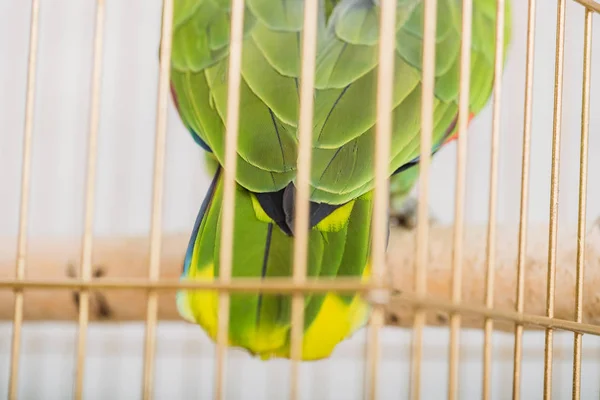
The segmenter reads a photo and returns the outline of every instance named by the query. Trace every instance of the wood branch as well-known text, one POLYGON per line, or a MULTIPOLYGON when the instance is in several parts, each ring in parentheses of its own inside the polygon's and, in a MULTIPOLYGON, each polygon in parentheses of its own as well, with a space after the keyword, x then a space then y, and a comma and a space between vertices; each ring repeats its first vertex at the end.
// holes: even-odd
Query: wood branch
MULTIPOLYGON (((148 241, 146 237, 99 237, 94 239, 94 279, 143 278, 147 277, 148 241)), ((27 277, 34 279, 57 279, 77 276, 81 241, 77 238, 43 238, 30 238, 27 262, 27 277)), ((548 225, 534 225, 529 229, 525 274, 525 313, 545 315, 548 242, 548 225)), ((484 296, 486 261, 486 225, 466 227, 462 288, 462 301, 471 304, 484 304, 484 296)), ((499 227, 495 271, 495 307, 514 311, 516 292, 517 228, 499 227)), ((143 321, 145 317, 146 293, 142 291, 109 290, 91 293, 91 320, 111 322, 120 321, 143 321)), ((574 319, 576 262, 576 229, 561 233, 558 247, 556 277, 555 318, 574 319)), ((24 291, 24 317, 26 321, 77 321, 77 293, 65 290, 36 290, 24 291)), ((430 254, 427 276, 428 293, 441 299, 450 299, 452 241, 453 227, 433 224, 430 229, 430 254)), ((600 219, 587 231, 583 318, 586 323, 600 324, 600 244, 600 219)), ((414 278, 415 232, 393 227, 389 245, 389 261, 394 288, 403 291, 412 291, 414 278)), ((188 239, 187 234, 165 234, 162 243, 161 278, 178 279, 188 239)), ((0 278, 5 279, 14 277, 16 238, 0 238, 0 278)), ((413 308, 395 303, 386 309, 386 324, 406 327, 412 325, 413 308)), ((159 307, 159 320, 181 320, 176 309, 173 291, 160 294, 159 307)), ((11 290, 0 287, 0 320, 11 320, 13 315, 13 295, 11 290)), ((447 316, 439 312, 429 312, 426 324, 434 326, 447 325, 447 316)), ((465 316, 462 320, 463 327, 482 328, 481 318, 465 316)), ((510 323, 497 322, 494 329, 509 331, 514 328, 510 323)))
MULTIPOLYGON (((525 260, 524 313, 536 315, 546 315, 546 297, 548 265, 548 239, 549 227, 546 223, 529 226, 525 260)), ((575 320, 577 242, 576 225, 559 230, 556 263, 555 305, 554 317, 560 319, 575 320)), ((518 245, 518 225, 497 228, 497 234, 494 276, 494 307, 503 310, 515 310, 516 300, 518 245)), ((468 304, 484 305, 487 261, 486 256, 487 226, 466 226, 463 255, 462 300, 468 304)), ((439 298, 451 300, 451 268, 453 237, 453 226, 432 225, 430 229, 429 250, 429 262, 427 270, 427 293, 439 298)), ((583 299, 583 323, 600 324, 600 258, 600 217, 590 224, 586 236, 583 299)), ((413 291, 414 271, 414 251, 408 251, 416 248, 416 232, 394 231, 391 236, 388 254, 394 288, 404 291, 413 291)), ((386 322, 391 325, 412 326, 414 311, 412 307, 395 303, 387 309, 386 322)), ((448 326, 449 315, 440 312, 430 312, 427 316, 427 326, 448 326)), ((465 316, 461 318, 463 327, 483 329, 482 317, 465 316)), ((495 330, 514 331, 514 324, 500 320, 493 325, 495 330)), ((540 329, 532 326, 525 326, 525 329, 540 329)))

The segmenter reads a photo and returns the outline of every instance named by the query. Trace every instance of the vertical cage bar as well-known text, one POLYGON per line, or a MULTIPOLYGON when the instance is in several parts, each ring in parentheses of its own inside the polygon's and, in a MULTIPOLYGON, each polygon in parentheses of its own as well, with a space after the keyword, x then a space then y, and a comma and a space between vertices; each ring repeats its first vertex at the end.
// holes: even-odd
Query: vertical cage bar
MULTIPOLYGON (((24 130, 21 186, 16 262, 15 271, 16 279, 21 280, 25 279, 27 252, 27 240, 31 170, 31 154, 33 131, 33 123, 35 99, 35 88, 37 65, 38 32, 39 26, 39 0, 32 0, 31 5, 30 30, 30 40, 29 47, 24 130)), ((15 294, 13 328, 8 395, 9 400, 16 400, 18 391, 18 378, 23 316, 23 289, 16 289, 15 294)))
MULTIPOLYGON (((505 0, 497 0, 495 43, 493 105, 491 145, 490 188, 487 240, 487 266, 486 271, 485 302, 486 307, 493 308, 494 302, 495 265, 496 247, 496 221, 498 173, 500 122, 502 95, 502 74, 504 55, 505 0)), ((493 324, 493 319, 486 318, 484 324, 484 345, 483 368, 483 399, 489 399, 491 395, 492 342, 493 324)))
MULTIPOLYGON (((471 39, 472 23, 472 0, 462 0, 462 15, 460 67, 460 82, 458 127, 457 164, 454 233, 454 238, 452 260, 452 302, 458 304, 461 298, 462 286, 462 279, 464 212, 465 171, 467 154, 467 144, 466 139, 469 117, 471 39)), ((460 314, 452 313, 450 319, 450 344, 448 398, 452 400, 456 399, 458 388, 459 345, 460 323, 460 314)))
MULTIPOLYGON (((417 234, 416 257, 414 284, 417 295, 425 296, 427 290, 428 239, 429 231, 429 208, 428 204, 431 155, 433 127, 434 79, 436 50, 435 43, 437 12, 437 0, 424 0, 423 45, 422 70, 423 71, 422 88, 420 152, 419 169, 419 194, 417 216, 417 234)), ((424 309, 416 309, 412 337, 411 375, 410 385, 411 398, 415 400, 420 399, 420 389, 421 371, 423 332, 426 316, 424 309)))
MULTIPOLYGON (((584 16, 584 41, 582 95, 581 130, 580 164, 579 187, 579 203, 577 245, 576 299, 575 306, 576 322, 581 323, 583 314, 583 296, 584 278, 586 226, 586 208, 588 161, 589 123, 590 97, 591 73, 591 66, 592 18, 593 14, 592 10, 586 8, 584 16)), ((575 332, 574 337, 573 381, 572 396, 574 400, 579 400, 581 396, 580 390, 581 376, 581 363, 582 335, 575 332)))
MULTIPOLYGON (((299 146, 297 162, 296 197, 294 221, 295 228, 293 270, 293 284, 302 284, 306 281, 309 226, 310 176, 311 170, 314 84, 317 44, 317 21, 318 1, 314 0, 304 1, 304 7, 302 45, 302 54, 299 121, 299 146)), ((291 366, 290 399, 294 400, 298 398, 299 388, 299 361, 302 357, 304 316, 304 293, 295 293, 292 298, 291 333, 291 366)))
MULTIPOLYGON (((388 229, 389 183, 388 171, 389 167, 392 124, 392 105, 393 93, 395 40, 396 2, 392 0, 385 0, 380 3, 380 20, 377 89, 376 109, 377 115, 375 146, 375 180, 373 218, 372 250, 371 257, 372 281, 377 289, 384 284, 387 269, 386 260, 386 253, 388 229)), ((384 322, 384 316, 380 299, 375 298, 374 305, 369 325, 367 356, 367 364, 369 381, 365 388, 369 399, 375 400, 378 394, 377 379, 380 354, 379 332, 384 322)))
MULTIPOLYGON (((524 309, 524 295, 526 247, 528 219, 530 151, 532 120, 533 92, 533 70, 534 64, 536 0, 528 0, 528 18, 526 46, 526 66, 523 133, 520 208, 520 215, 518 241, 517 278, 516 301, 515 307, 517 312, 522 313, 524 309)), ((520 400, 520 389, 523 325, 516 324, 514 334, 513 376, 512 399, 520 400)))
MULTIPOLYGON (((159 77, 156 111, 156 122, 153 185, 152 211, 150 233, 149 268, 149 281, 158 281, 160 273, 161 239, 163 196, 166 133, 167 125, 168 97, 170 82, 170 67, 173 9, 173 0, 164 0, 162 14, 162 28, 160 46, 159 77)), ((153 290, 148 291, 144 352, 144 361, 142 389, 142 395, 145 400, 152 398, 154 365, 155 358, 157 314, 158 304, 158 293, 153 290)))
MULTIPOLYGON (((558 217, 558 201, 559 179, 562 109, 563 73, 566 0, 558 0, 557 11, 556 53, 555 68, 554 105, 552 148, 550 208, 549 218, 550 222, 549 235, 548 256, 546 316, 554 318, 554 307, 557 239, 558 217)), ((553 332, 552 328, 546 328, 545 335, 544 366, 544 373, 543 394, 544 400, 550 400, 552 392, 553 332)))
MULTIPOLYGON (((230 283, 232 274, 233 240, 235 201, 235 181, 237 162, 237 149, 239 118, 239 111, 241 76, 242 44, 243 38, 244 0, 231 0, 231 23, 228 74, 226 131, 225 144, 225 157, 223 177, 223 196, 221 244, 220 252, 219 279, 220 283, 230 283)), ((223 399, 225 388, 226 349, 228 342, 229 312, 230 297, 228 292, 219 292, 217 338, 217 350, 215 368, 215 400, 223 399)))
MULTIPOLYGON (((95 206, 96 168, 98 131, 100 108, 100 102, 102 67, 103 37, 103 30, 105 10, 105 0, 96 0, 96 12, 94 46, 92 81, 90 115, 87 160, 87 169, 84 214, 84 223, 80 269, 80 279, 85 282, 91 279, 92 272, 93 226, 95 206)), ((87 338, 87 331, 89 319, 89 290, 80 290, 79 295, 79 308, 78 337, 74 391, 75 399, 81 399, 83 395, 85 368, 85 361, 87 338)))

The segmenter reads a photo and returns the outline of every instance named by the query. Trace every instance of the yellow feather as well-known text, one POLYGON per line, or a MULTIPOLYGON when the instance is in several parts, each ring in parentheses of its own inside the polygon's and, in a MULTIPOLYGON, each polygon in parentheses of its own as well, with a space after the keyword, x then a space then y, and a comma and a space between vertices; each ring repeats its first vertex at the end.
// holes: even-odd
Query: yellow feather
POLYGON ((253 208, 256 215, 256 218, 260 221, 268 223, 275 223, 264 211, 254 193, 249 192, 252 203, 253 208))
MULTIPOLYGON (((305 361, 312 361, 322 359, 329 357, 335 348, 340 342, 353 334, 362 327, 368 320, 370 308, 369 304, 359 295, 355 296, 352 302, 349 304, 344 303, 336 293, 329 293, 326 296, 320 310, 315 319, 307 331, 303 334, 303 347, 301 359, 305 361)), ((290 343, 288 342, 285 347, 279 350, 274 356, 290 358, 290 343)), ((362 275, 363 281, 367 280, 370 275, 370 265, 367 264, 362 275)), ((262 357, 265 359, 271 358, 269 357, 262 357)))
MULTIPOLYGON (((363 326, 369 315, 369 304, 359 295, 355 296, 351 303, 344 303, 337 293, 329 293, 325 297, 321 307, 313 322, 303 335, 303 351, 302 360, 316 360, 328 357, 339 343, 363 326)), ((235 340, 228 339, 228 346, 244 348, 253 355, 265 360, 275 357, 290 358, 290 324, 277 326, 269 325, 256 326, 251 324, 243 335, 236 335, 235 340)), ((177 293, 177 304, 180 314, 187 320, 201 326, 212 340, 216 341, 218 317, 218 292, 214 290, 188 290, 177 293)), ((214 263, 205 261, 204 265, 200 264, 199 252, 201 247, 196 243, 192 252, 192 258, 185 278, 194 281, 212 281, 216 275, 214 263)), ((347 222, 355 203, 354 199, 338 209, 318 224, 316 228, 325 231, 339 230, 347 222)), ((255 196, 251 195, 252 204, 257 218, 266 222, 273 222, 263 210, 255 196)), ((362 276, 365 280, 370 274, 370 267, 367 263, 362 276)))
POLYGON ((333 212, 318 223, 313 229, 325 232, 336 232, 341 230, 347 223, 356 200, 352 200, 347 203, 341 207, 338 208, 333 212))
MULTIPOLYGON (((344 303, 336 293, 328 293, 325 298, 321 308, 315 319, 303 336, 302 361, 312 361, 329 357, 339 343, 353 334, 365 324, 368 318, 370 309, 369 305, 360 295, 356 296, 350 304, 344 303)), ((183 291, 178 294, 178 307, 191 317, 190 322, 196 322, 205 330, 212 340, 216 340, 218 301, 218 295, 216 291, 205 290, 199 291, 183 291)), ((275 329, 268 328, 249 331, 243 343, 228 342, 229 346, 244 348, 252 354, 266 360, 276 357, 290 358, 289 327, 283 326, 275 329)), ((194 280, 212 280, 214 276, 213 264, 201 269, 194 268, 190 269, 188 278, 194 280)), ((370 266, 366 265, 362 279, 367 279, 370 274, 370 266)))

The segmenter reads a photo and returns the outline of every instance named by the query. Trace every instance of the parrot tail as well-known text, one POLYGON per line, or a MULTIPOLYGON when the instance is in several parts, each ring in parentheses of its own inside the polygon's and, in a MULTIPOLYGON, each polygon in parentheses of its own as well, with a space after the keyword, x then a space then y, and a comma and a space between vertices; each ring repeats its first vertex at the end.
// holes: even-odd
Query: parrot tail
MULTIPOLYGON (((236 184, 232 263, 232 277, 258 278, 291 277, 293 269, 294 227, 293 221, 295 192, 291 183, 285 188, 275 193, 253 193, 236 184)), ((308 250, 307 276, 314 278, 354 277, 367 279, 370 273, 369 263, 371 235, 372 191, 340 206, 311 203, 311 215, 308 250)), ((262 359, 290 357, 291 300, 290 294, 267 293, 231 293, 230 300, 229 346, 241 348, 262 359)), ((303 360, 316 360, 328 357, 339 343, 353 334, 367 322, 370 310, 366 301, 358 294, 309 293, 305 295, 304 310, 303 360)), ((219 165, 197 216, 186 254, 181 278, 194 281, 205 280, 211 281, 219 276, 219 269, 223 180, 222 169, 219 165)), ((186 320, 200 325, 212 340, 216 339, 218 306, 218 293, 213 290, 182 290, 177 293, 177 304, 180 315, 186 320)))

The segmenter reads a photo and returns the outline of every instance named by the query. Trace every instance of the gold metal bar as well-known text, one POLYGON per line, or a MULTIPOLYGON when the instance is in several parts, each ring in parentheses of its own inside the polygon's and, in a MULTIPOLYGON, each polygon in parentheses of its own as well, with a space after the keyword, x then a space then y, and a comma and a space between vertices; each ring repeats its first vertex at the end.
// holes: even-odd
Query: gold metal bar
MULTIPOLYGON (((231 282, 233 251, 233 240, 234 224, 237 157, 237 149, 241 76, 241 67, 243 38, 244 0, 232 0, 231 7, 231 23, 228 74, 226 131, 225 146, 225 157, 223 181, 223 205, 221 217, 222 221, 219 274, 218 280, 224 284, 231 282)), ((228 342, 229 310, 230 298, 228 292, 220 292, 219 296, 216 361, 215 366, 215 399, 219 400, 224 398, 225 385, 226 351, 228 342)))
MULTIPOLYGON (((84 289, 93 290, 135 290, 172 292, 180 290, 213 290, 225 292, 248 293, 254 293, 258 292, 283 294, 300 292, 307 293, 324 293, 335 292, 351 294, 358 293, 367 295, 375 290, 391 290, 391 288, 379 288, 370 285, 366 282, 360 283, 355 279, 340 283, 336 282, 318 284, 315 280, 308 279, 304 285, 297 285, 287 279, 279 279, 271 283, 255 279, 237 279, 227 284, 213 283, 166 281, 151 282, 147 281, 133 282, 94 280, 84 283, 79 280, 67 281, 39 281, 34 285, 25 285, 21 282, 11 281, 8 289, 25 286, 29 290, 80 290, 84 289)), ((392 293, 390 297, 390 309, 399 307, 398 303, 406 304, 413 307, 449 313, 456 313, 467 314, 499 321, 506 321, 518 324, 546 328, 558 329, 585 334, 600 335, 600 325, 587 323, 579 323, 575 321, 530 314, 519 313, 515 311, 497 308, 490 309, 482 305, 476 305, 469 303, 451 304, 445 299, 408 293, 392 293)))
MULTIPOLYGON (((153 188, 152 211, 150 233, 149 266, 148 277, 151 282, 159 281, 160 269, 161 239, 165 156, 165 145, 167 124, 168 102, 168 96, 170 85, 170 67, 173 14, 173 0, 164 0, 162 14, 162 27, 160 47, 159 76, 156 112, 156 125, 153 182, 153 188)), ((152 398, 155 354, 158 299, 158 293, 150 289, 148 295, 144 352, 144 365, 142 383, 142 397, 147 400, 152 398)))
MULTIPOLYGON (((487 241, 487 265, 486 272, 485 305, 491 309, 494 305, 494 289, 496 242, 496 221, 498 173, 499 146, 502 78, 504 54, 504 36, 505 0, 497 0, 496 21, 495 55, 494 64, 494 82, 491 149, 490 184, 489 211, 487 241)), ((484 345, 483 368, 483 399, 489 399, 491 395, 492 344, 493 320, 487 317, 484 323, 484 345)))
POLYGON ((476 315, 482 318, 488 318, 500 321, 508 321, 518 324, 557 329, 585 334, 600 335, 600 325, 583 323, 578 323, 571 320, 565 320, 538 315, 518 313, 511 310, 503 310, 496 308, 490 309, 485 306, 475 305, 471 303, 462 303, 456 304, 450 303, 443 299, 437 299, 405 293, 393 296, 393 301, 403 302, 415 306, 448 313, 455 313, 476 315))
MULTIPOLYGON (((561 134, 562 112, 563 73, 566 0, 558 0, 557 11, 557 22, 556 47, 554 101, 551 182, 550 205, 550 221, 548 255, 547 293, 546 313, 551 319, 554 315, 555 279, 556 265, 557 238, 558 218, 558 201, 559 179, 561 134)), ((552 392, 553 329, 547 328, 545 336, 544 367, 544 388, 543 392, 544 400, 550 400, 552 392)))
MULTIPOLYGON (((32 0, 31 13, 29 54, 25 114, 22 167, 19 220, 16 264, 15 269, 16 281, 22 281, 25 277, 27 252, 27 238, 31 171, 31 155, 35 98, 35 86, 37 66, 38 33, 39 23, 39 0, 32 0)), ((18 391, 18 380, 23 314, 23 289, 16 289, 15 294, 13 328, 8 395, 9 400, 16 400, 18 391)))
MULTIPOLYGON (((517 280, 516 299, 516 311, 522 314, 524 310, 524 297, 527 227, 528 223, 528 210, 529 194, 530 150, 532 119, 533 91, 533 76, 534 58, 536 0, 528 0, 528 15, 526 57, 525 93, 524 108, 524 128, 522 149, 522 166, 520 208, 520 216, 518 240, 517 280)), ((516 325, 514 338, 513 371, 513 378, 512 399, 520 400, 520 385, 521 369, 523 325, 516 325)))
MULTIPOLYGON (((396 4, 394 0, 381 1, 378 65, 378 80, 376 105, 377 109, 377 116, 375 146, 375 178, 371 264, 372 281, 376 286, 384 283, 387 270, 386 257, 387 236, 389 227, 388 217, 389 195, 389 180, 388 171, 389 167, 392 126, 394 66, 395 44, 396 4)), ((378 397, 378 387, 377 382, 380 353, 379 332, 384 323, 384 317, 381 299, 376 299, 369 323, 369 331, 367 353, 367 375, 370 379, 365 386, 367 398, 374 400, 378 397)), ((379 297, 380 293, 375 292, 375 296, 379 297)))
MULTIPOLYGON (((428 201, 433 125, 433 120, 435 57, 435 41, 437 14, 437 0, 425 0, 423 18, 423 55, 422 62, 423 78, 422 83, 421 126, 419 171, 419 194, 417 216, 417 236, 414 284, 416 293, 420 295, 425 295, 427 291, 427 281, 429 218, 429 206, 428 201)), ((411 398, 415 400, 420 399, 420 389, 423 333, 426 316, 424 310, 418 309, 415 313, 413 329, 412 344, 411 375, 410 384, 411 398)))
MULTIPOLYGON (((92 80, 89 133, 88 143, 86 184, 82 249, 80 267, 80 280, 85 281, 91 280, 92 270, 93 231, 93 222, 95 207, 95 201, 97 146, 98 128, 99 122, 102 67, 103 33, 105 9, 105 0, 96 0, 96 13, 92 80)), ((83 395, 85 368, 85 359, 87 339, 87 329, 89 317, 89 294, 87 290, 79 291, 79 308, 78 337, 74 391, 75 399, 81 399, 83 395)))
POLYGON ((334 278, 307 278, 304 283, 296 284, 289 278, 277 278, 273 277, 264 279, 258 278, 237 278, 233 281, 223 283, 220 279, 202 281, 196 280, 176 280, 162 279, 158 281, 153 280, 132 278, 124 279, 115 279, 103 278, 86 282, 75 279, 58 279, 54 280, 46 279, 41 280, 37 279, 18 280, 14 279, 0 279, 0 289, 15 290, 27 289, 32 290, 62 290, 66 289, 77 290, 140 290, 163 291, 190 290, 209 290, 243 292, 251 292, 256 291, 272 293, 280 291, 287 293, 306 293, 310 292, 323 293, 331 291, 349 294, 353 292, 359 292, 365 294, 375 289, 391 290, 391 287, 376 287, 371 283, 355 278, 338 277, 334 278))
POLYGON ((588 10, 590 10, 595 12, 600 13, 600 3, 597 2, 592 0, 573 0, 580 4, 584 6, 588 10))
MULTIPOLYGON (((464 210, 465 172, 467 153, 467 144, 466 139, 469 117, 471 39, 472 23, 472 0, 463 0, 462 5, 461 49, 460 72, 459 114, 458 119, 457 158, 456 191, 455 203, 454 242, 452 265, 452 303, 460 303, 462 287, 463 232, 464 224, 464 210)), ((459 345, 460 323, 460 315, 455 313, 450 316, 450 345, 449 368, 448 399, 453 400, 457 397, 458 386, 459 345)))
MULTIPOLYGON (((294 224, 295 228, 293 268, 293 284, 301 284, 306 281, 308 253, 309 217, 310 195, 310 178, 311 170, 314 85, 317 44, 317 30, 318 0, 309 0, 304 3, 302 46, 302 58, 299 115, 299 148, 297 162, 296 193, 294 224)), ((299 396, 299 362, 302 357, 304 317, 304 296, 300 293, 295 293, 292 300, 291 331, 291 365, 290 400, 296 400, 299 396)))
MULTIPOLYGON (((588 163, 589 121, 590 99, 592 39, 592 21, 593 11, 589 9, 585 9, 584 34, 584 46, 582 92, 581 135, 580 160, 579 191, 579 211, 578 218, 577 251, 576 294, 575 310, 576 318, 576 322, 582 322, 583 312, 583 299, 586 227, 586 206, 588 163)), ((580 400, 581 366, 582 334, 575 332, 574 339, 573 384, 572 395, 574 400, 580 400)))
MULTIPOLYGON (((330 282, 326 281, 319 283, 323 279, 307 279, 305 284, 299 285, 292 283, 289 278, 283 279, 271 278, 267 280, 252 278, 241 278, 226 284, 219 282, 184 282, 164 280, 157 281, 139 280, 124 281, 120 279, 107 280, 101 279, 84 282, 77 280, 51 280, 29 281, 6 280, 0 281, 0 286, 8 290, 20 289, 35 290, 134 290, 172 292, 180 290, 214 290, 224 292, 247 293, 272 293, 283 294, 300 292, 305 293, 325 293, 334 292, 350 294, 357 293, 367 295, 375 290, 391 291, 392 287, 376 287, 367 282, 361 282, 355 278, 347 279, 337 278, 330 282)), ((389 305, 391 309, 399 307, 398 303, 408 304, 413 307, 449 313, 458 313, 478 316, 483 319, 488 318, 495 320, 512 322, 516 324, 529 325, 543 328, 547 327, 586 334, 600 335, 600 325, 585 323, 537 315, 520 313, 512 310, 493 309, 468 303, 451 304, 444 299, 407 293, 391 293, 389 305)))

